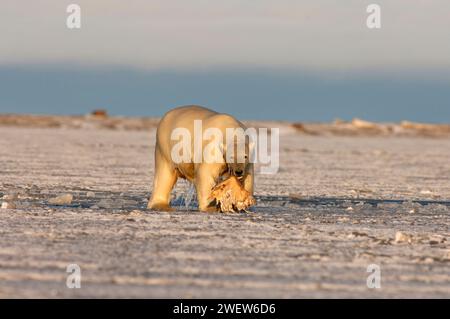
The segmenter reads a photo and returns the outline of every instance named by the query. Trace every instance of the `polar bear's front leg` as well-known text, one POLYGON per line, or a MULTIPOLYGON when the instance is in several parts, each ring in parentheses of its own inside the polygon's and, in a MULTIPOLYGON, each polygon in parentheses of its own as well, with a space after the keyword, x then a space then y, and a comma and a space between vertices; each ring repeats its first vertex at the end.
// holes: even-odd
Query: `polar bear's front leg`
POLYGON ((247 170, 246 176, 245 176, 243 184, 245 190, 248 191, 253 197, 254 187, 254 168, 253 164, 250 164, 247 170))
POLYGON ((196 188, 197 194, 197 198, 199 206, 199 210, 205 212, 215 212, 219 210, 214 206, 210 206, 210 197, 212 189, 216 184, 219 177, 219 170, 212 164, 200 164, 196 169, 194 183, 196 188))
POLYGON ((170 211, 170 195, 173 188, 177 180, 178 176, 176 171, 172 163, 167 161, 162 155, 158 147, 156 147, 155 154, 155 164, 154 185, 152 195, 147 207, 149 209, 157 210, 162 211, 170 211))

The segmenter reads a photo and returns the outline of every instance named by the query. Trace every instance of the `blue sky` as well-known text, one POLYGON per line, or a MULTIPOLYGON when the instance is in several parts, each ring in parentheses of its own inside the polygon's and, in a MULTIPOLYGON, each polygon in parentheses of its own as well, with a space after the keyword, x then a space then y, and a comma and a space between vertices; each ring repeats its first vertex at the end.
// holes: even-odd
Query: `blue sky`
POLYGON ((77 1, 45 0, 36 1, 4 0, 0 6, 0 112, 79 114, 84 114, 95 108, 107 108, 112 114, 160 116, 171 107, 186 104, 200 104, 247 119, 276 119, 302 121, 327 121, 337 118, 349 119, 356 117, 379 121, 408 120, 430 122, 450 122, 450 2, 442 0, 420 0, 374 1, 354 0, 342 1, 322 0, 312 1, 290 0, 272 1, 268 0, 250 1, 239 0, 219 1, 144 0, 122 1, 117 0, 77 1), (77 2, 81 7, 82 28, 70 31, 65 25, 66 5, 77 2), (377 2, 381 8, 382 29, 371 30, 366 27, 366 6, 377 2))

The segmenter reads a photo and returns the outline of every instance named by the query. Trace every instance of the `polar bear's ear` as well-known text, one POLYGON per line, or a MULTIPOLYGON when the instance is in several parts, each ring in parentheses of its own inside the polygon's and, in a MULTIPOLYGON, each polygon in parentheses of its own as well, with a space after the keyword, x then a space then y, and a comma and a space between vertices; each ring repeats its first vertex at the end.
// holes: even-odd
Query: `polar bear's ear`
POLYGON ((256 143, 254 141, 250 141, 249 144, 249 158, 251 163, 253 163, 255 158, 256 152, 256 143))
POLYGON ((249 149, 250 153, 254 152, 255 148, 255 143, 254 141, 250 141, 249 144, 249 149))

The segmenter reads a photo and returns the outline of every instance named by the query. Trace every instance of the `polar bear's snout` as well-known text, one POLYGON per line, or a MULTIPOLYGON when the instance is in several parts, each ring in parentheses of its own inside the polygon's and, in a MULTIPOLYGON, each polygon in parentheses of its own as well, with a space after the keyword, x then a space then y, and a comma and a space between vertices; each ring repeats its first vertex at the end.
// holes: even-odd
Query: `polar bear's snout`
POLYGON ((243 163, 228 163, 229 173, 229 175, 232 175, 238 178, 238 179, 243 177, 245 174, 247 170, 246 168, 247 164, 243 163))

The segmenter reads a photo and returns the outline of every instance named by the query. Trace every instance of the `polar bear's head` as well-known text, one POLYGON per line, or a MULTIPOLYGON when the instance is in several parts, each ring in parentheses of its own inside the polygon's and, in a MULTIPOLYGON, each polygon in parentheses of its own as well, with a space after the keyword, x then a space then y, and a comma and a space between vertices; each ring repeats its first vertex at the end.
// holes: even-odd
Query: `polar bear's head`
POLYGON ((225 144, 223 152, 225 161, 227 165, 229 174, 233 175, 239 178, 243 178, 247 174, 249 169, 249 165, 252 161, 254 148, 254 143, 250 141, 246 140, 241 142, 235 141, 225 144))

